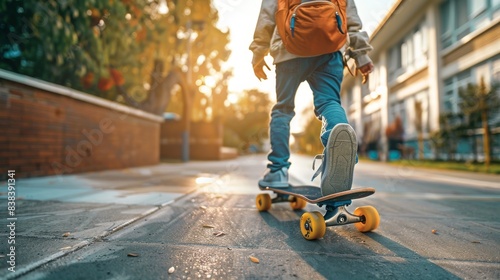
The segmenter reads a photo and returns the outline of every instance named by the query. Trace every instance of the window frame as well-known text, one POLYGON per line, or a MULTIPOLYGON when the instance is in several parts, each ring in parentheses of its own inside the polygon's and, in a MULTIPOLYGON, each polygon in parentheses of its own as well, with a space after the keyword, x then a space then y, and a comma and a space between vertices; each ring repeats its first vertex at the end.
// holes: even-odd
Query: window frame
POLYGON ((439 5, 440 23, 441 32, 440 33, 441 49, 443 50, 455 46, 463 38, 475 31, 487 25, 500 16, 500 0, 446 0, 439 5), (467 19, 463 23, 459 23, 457 16, 465 11, 459 8, 463 6, 457 1, 465 1, 467 19), (475 4, 479 3, 483 3, 478 8, 474 8, 475 4))

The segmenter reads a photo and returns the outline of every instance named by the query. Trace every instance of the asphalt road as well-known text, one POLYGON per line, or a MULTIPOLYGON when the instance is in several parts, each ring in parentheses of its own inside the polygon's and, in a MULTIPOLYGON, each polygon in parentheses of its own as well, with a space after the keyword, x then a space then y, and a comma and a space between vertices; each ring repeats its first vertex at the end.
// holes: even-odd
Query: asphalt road
MULTIPOLYGON (((265 156, 240 157, 237 161, 213 163, 226 165, 227 172, 215 174, 201 174, 196 181, 203 186, 176 200, 150 215, 90 245, 47 264, 26 275, 22 279, 372 279, 500 279, 500 177, 399 167, 377 163, 361 162, 356 166, 354 187, 373 187, 377 192, 372 196, 354 201, 349 208, 352 212, 357 206, 370 205, 376 207, 381 217, 381 225, 373 232, 364 234, 357 231, 353 225, 330 227, 322 239, 308 242, 301 236, 298 220, 305 211, 324 210, 310 204, 303 211, 293 211, 286 203, 274 205, 270 212, 257 212, 255 205, 255 195, 259 193, 255 183, 263 172, 265 156), (253 262, 251 257, 258 259, 259 263, 253 262)), ((310 157, 294 156, 291 171, 292 183, 306 183, 312 174, 310 157)))

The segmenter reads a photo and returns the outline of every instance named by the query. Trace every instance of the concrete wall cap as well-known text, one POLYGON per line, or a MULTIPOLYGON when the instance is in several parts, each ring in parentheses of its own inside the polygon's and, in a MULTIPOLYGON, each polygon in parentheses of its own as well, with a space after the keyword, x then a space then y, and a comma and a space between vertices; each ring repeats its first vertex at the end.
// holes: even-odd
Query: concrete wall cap
POLYGON ((0 79, 3 79, 50 92, 62 95, 92 104, 139 117, 160 123, 164 121, 162 117, 137 109, 133 108, 114 102, 95 96, 73 89, 38 79, 24 75, 0 69, 0 79))

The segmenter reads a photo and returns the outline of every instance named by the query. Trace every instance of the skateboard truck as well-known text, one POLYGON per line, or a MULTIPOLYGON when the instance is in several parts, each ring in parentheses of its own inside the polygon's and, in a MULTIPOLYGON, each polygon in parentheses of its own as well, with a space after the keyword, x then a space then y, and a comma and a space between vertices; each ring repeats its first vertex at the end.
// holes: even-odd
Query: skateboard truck
POLYGON ((363 217, 365 216, 357 216, 351 213, 347 210, 347 205, 344 205, 333 208, 333 209, 329 206, 326 207, 327 211, 324 216, 326 226, 334 226, 347 224, 354 223, 363 222, 365 218, 363 217))
MULTIPOLYGON (((347 210, 347 206, 351 203, 349 202, 346 204, 335 207, 329 206, 326 207, 327 211, 323 216, 324 218, 326 227, 332 226, 336 226, 354 223, 362 222, 366 221, 364 216, 357 216, 351 213, 347 210)), ((311 226, 309 222, 306 221, 304 225, 305 229, 310 230, 311 226)))

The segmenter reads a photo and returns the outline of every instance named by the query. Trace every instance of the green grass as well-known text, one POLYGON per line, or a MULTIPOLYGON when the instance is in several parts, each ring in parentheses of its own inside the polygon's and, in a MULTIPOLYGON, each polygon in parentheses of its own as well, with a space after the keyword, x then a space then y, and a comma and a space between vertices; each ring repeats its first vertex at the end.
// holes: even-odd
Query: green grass
POLYGON ((440 161, 436 161, 422 160, 424 161, 416 160, 398 160, 394 161, 388 162, 389 164, 418 167, 437 169, 455 170, 460 171, 465 171, 481 173, 500 174, 500 163, 491 163, 488 171, 483 163, 478 163, 456 162, 440 161))

